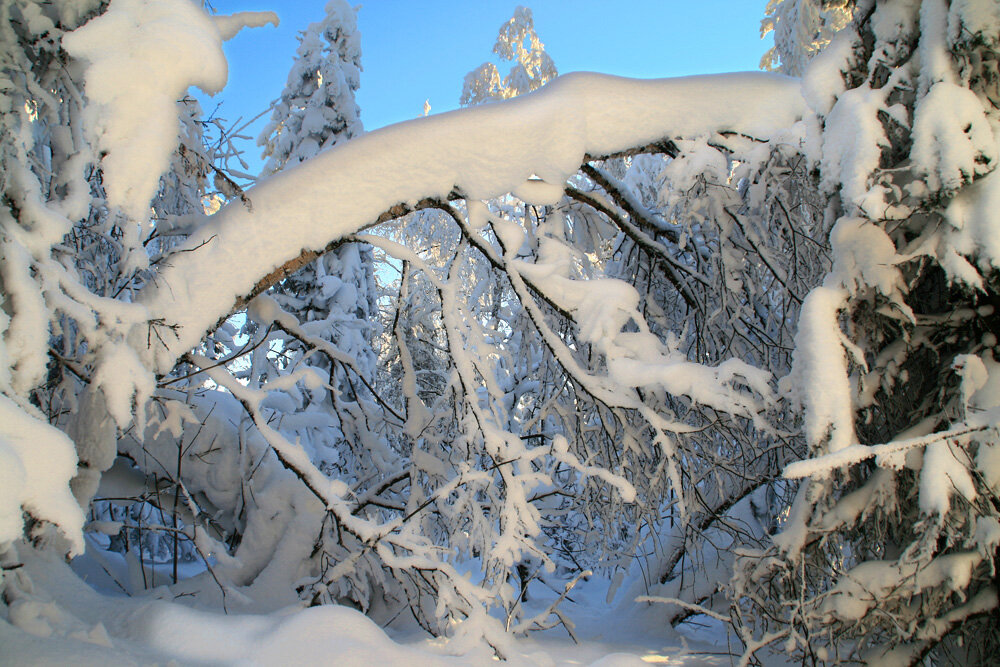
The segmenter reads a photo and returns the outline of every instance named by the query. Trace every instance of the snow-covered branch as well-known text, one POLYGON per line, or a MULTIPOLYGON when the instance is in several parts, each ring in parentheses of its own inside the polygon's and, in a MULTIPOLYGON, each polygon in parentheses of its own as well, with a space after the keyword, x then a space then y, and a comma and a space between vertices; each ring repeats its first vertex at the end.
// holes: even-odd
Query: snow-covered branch
MULTIPOLYGON (((346 235, 373 224, 394 207, 431 198, 445 199, 456 190, 473 199, 485 199, 513 191, 541 204, 560 197, 566 180, 588 159, 620 153, 658 141, 732 131, 770 139, 787 130, 807 112, 796 80, 761 72, 655 80, 632 80, 597 74, 577 73, 564 76, 536 93, 505 102, 417 119, 374 131, 265 180, 247 193, 253 207, 233 203, 212 217, 174 254, 139 298, 149 311, 149 319, 177 327, 163 335, 164 343, 146 352, 161 373, 170 367, 267 274, 306 251, 318 251, 346 235), (182 252, 200 246, 197 252, 182 252)), ((133 346, 145 349, 148 331, 140 326, 131 338, 133 346)))

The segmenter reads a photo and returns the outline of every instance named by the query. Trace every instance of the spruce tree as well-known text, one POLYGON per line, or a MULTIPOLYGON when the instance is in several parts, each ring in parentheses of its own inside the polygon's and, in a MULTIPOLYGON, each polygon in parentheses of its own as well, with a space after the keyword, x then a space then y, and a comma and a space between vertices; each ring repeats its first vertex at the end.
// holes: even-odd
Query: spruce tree
MULTIPOLYGON (((271 121, 259 135, 258 144, 264 147, 263 156, 268 160, 261 175, 266 176, 309 159, 321 151, 332 148, 363 133, 360 110, 353 96, 360 86, 361 57, 360 36, 357 31, 356 10, 343 0, 332 0, 326 4, 324 19, 309 26, 299 37, 300 44, 284 90, 273 105, 271 121)), ((374 378, 375 356, 371 348, 373 314, 375 310, 375 289, 371 248, 358 244, 344 244, 286 278, 273 292, 280 306, 333 343, 340 351, 356 360, 356 370, 369 382, 374 378)), ((347 388, 341 376, 339 389, 347 388)))

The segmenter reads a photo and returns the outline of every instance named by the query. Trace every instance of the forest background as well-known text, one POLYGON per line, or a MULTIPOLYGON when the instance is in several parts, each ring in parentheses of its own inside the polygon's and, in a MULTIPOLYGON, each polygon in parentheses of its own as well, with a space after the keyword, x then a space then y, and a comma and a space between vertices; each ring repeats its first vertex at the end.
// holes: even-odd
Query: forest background
POLYGON ((266 160, 258 175, 241 156, 240 131, 204 113, 186 89, 220 90, 228 77, 221 42, 277 20, 267 11, 214 16, 187 0, 3 1, 3 48, 0 371, 0 529, 4 646, 27 661, 49 649, 89 652, 95 660, 182 656, 169 631, 232 612, 237 620, 207 624, 238 632, 228 654, 204 640, 190 660, 245 660, 316 633, 316 618, 341 618, 387 652, 395 646, 348 607, 386 626, 427 632, 452 654, 517 658, 526 634, 556 628, 577 639, 568 606, 598 580, 624 619, 653 614, 663 630, 708 622, 743 665, 783 656, 805 663, 987 663, 996 650, 1000 532, 996 295, 1000 8, 984 0, 772 0, 763 22, 776 38, 763 72, 640 81, 580 72, 560 77, 524 7, 499 28, 494 59, 468 73, 459 109, 365 133, 355 98, 363 74, 355 9, 336 0, 303 32, 292 70, 257 139, 266 160))

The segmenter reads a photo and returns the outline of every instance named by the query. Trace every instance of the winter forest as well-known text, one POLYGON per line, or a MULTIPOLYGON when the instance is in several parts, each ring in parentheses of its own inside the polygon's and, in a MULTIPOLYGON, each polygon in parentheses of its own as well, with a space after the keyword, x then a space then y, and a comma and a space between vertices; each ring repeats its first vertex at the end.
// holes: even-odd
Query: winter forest
POLYGON ((1000 6, 995 0, 771 0, 761 7, 762 29, 776 40, 757 72, 649 80, 557 71, 527 9, 519 6, 497 34, 493 60, 467 74, 460 109, 365 132, 354 97, 364 77, 356 7, 334 0, 301 33, 296 58, 257 138, 206 114, 188 90, 219 91, 227 81, 223 41, 278 20, 270 11, 222 15, 194 0, 0 0, 0 664, 402 664, 995 665, 1000 641, 1000 239, 1000 6), (263 173, 249 173, 244 153, 264 154, 263 173))

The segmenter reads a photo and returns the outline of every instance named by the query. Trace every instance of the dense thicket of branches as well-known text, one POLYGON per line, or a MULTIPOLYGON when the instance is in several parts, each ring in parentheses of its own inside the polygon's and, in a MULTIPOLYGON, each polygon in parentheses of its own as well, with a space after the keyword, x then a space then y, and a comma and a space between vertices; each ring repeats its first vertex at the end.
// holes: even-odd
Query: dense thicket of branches
MULTIPOLYGON (((0 186, 0 467, 0 550, 4 614, 35 591, 17 564, 38 550, 123 554, 141 576, 118 584, 139 590, 158 581, 222 606, 351 603, 384 622, 405 613, 432 633, 489 642, 501 656, 508 633, 569 624, 559 607, 570 585, 594 570, 625 586, 624 604, 661 604, 671 624, 704 614, 730 624, 751 662, 763 648, 809 661, 986 662, 995 649, 1000 502, 1000 448, 996 441, 996 305, 995 179, 1000 11, 990 1, 775 0, 764 24, 778 36, 767 63, 803 78, 800 82, 740 76, 678 83, 702 106, 744 107, 694 120, 668 94, 655 114, 622 103, 612 114, 594 111, 605 87, 632 83, 567 77, 528 97, 363 137, 354 102, 360 56, 352 9, 338 0, 304 33, 298 59, 262 140, 273 176, 247 188, 232 129, 203 119, 195 102, 173 99, 190 84, 217 86, 209 74, 191 74, 163 94, 170 112, 134 126, 135 104, 100 87, 104 54, 89 36, 117 11, 146 27, 154 4, 211 56, 221 39, 268 16, 209 19, 185 0, 135 5, 2 0, 0 186), (543 138, 480 174, 470 136, 506 114, 571 127, 566 107, 590 112, 579 149, 561 135, 543 138), (381 172, 389 156, 432 174, 428 154, 460 176, 416 195, 381 172), (155 188, 120 166, 128 154, 115 127, 168 135, 170 146, 145 148, 155 188), (532 581, 549 584, 544 604, 524 604, 532 581), (193 349, 182 349, 200 325, 219 325, 193 349), (776 101, 733 106, 724 95, 755 101, 764 92, 776 101), (365 187, 336 190, 346 173, 365 187), (244 266, 220 265, 216 257, 240 257, 244 266), (606 137, 643 137, 619 145, 606 137)), ((494 67, 469 76, 465 103, 515 96, 555 71, 522 8, 500 33, 515 36, 518 73, 501 83, 494 67)))

